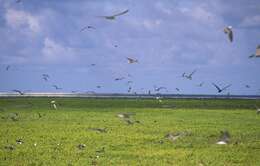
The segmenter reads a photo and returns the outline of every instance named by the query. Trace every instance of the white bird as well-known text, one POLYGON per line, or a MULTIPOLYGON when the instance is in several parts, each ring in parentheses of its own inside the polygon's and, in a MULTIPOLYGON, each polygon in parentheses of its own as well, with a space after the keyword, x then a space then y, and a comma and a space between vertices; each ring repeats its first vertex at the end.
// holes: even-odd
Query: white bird
POLYGON ((221 134, 219 139, 217 143, 215 143, 221 145, 228 144, 230 140, 230 135, 228 131, 221 131, 220 134, 221 134))
POLYGON ((56 101, 53 100, 50 102, 52 106, 55 110, 57 110, 56 101))
POLYGON ((224 33, 228 35, 228 38, 231 43, 233 40, 233 35, 232 26, 229 26, 224 28, 224 33))
POLYGON ((128 9, 124 11, 113 15, 107 16, 97 16, 103 18, 104 18, 108 20, 115 20, 117 16, 123 15, 127 13, 128 12, 130 11, 128 9))

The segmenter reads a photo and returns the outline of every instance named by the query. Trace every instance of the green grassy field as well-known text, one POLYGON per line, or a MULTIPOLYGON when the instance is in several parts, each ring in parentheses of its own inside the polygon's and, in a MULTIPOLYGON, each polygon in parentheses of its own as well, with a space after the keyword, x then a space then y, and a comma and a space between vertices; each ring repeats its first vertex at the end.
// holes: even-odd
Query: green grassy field
POLYGON ((64 98, 0 98, 0 165, 132 165, 196 165, 200 166, 209 165, 260 165, 260 115, 256 114, 255 104, 260 106, 260 100, 193 100, 178 99, 164 100, 160 103, 153 99, 98 99, 64 98), (216 145, 221 130, 228 130, 231 136, 230 144, 225 145, 216 145), (135 113, 131 120, 136 123, 130 125, 118 117, 117 113, 135 113), (169 132, 174 133, 179 132, 188 133, 174 141, 169 140, 164 137, 169 132), (51 109, 50 100, 56 100, 58 110, 51 109), (106 133, 92 130, 91 128, 105 129, 106 133), (79 149, 78 144, 86 144, 85 148, 79 149), (22 140, 23 144, 16 144, 18 139, 22 140))

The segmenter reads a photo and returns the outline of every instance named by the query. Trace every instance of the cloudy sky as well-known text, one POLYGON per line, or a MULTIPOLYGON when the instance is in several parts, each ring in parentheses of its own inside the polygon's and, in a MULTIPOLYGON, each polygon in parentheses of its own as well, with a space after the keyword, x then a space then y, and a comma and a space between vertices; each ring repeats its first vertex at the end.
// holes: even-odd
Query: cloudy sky
POLYGON ((18 3, 14 0, 0 0, 0 81, 0 91, 5 92, 15 89, 28 90, 39 92, 69 92, 73 91, 120 92, 126 93, 128 88, 127 81, 132 80, 133 91, 141 93, 153 89, 154 85, 168 87, 168 93, 203 94, 216 94, 216 90, 210 83, 214 82, 221 86, 232 84, 230 88, 222 93, 260 95, 260 58, 247 58, 256 52, 256 48, 260 43, 260 0, 198 0, 194 1, 188 0, 107 0, 46 0, 42 1, 36 0, 22 0, 18 3), (227 26, 233 26, 234 42, 230 43, 223 29, 227 26), (107 20, 98 16, 112 15, 121 12, 129 8, 129 12, 112 20, 107 20), (197 71, 191 80, 180 77, 183 72, 190 73, 193 69, 197 71), (126 57, 138 59, 139 63, 133 64, 128 64, 126 57), (42 80, 42 74, 47 74, 51 77, 47 81, 42 80), (62 90, 56 90, 51 86, 55 84, 63 88, 62 90), (82 27, 92 26, 96 29, 87 29, 81 32, 82 27), (113 81, 118 77, 127 77, 121 81, 113 81), (202 82, 204 82, 202 87, 196 86, 202 82), (97 85, 103 86, 98 90, 97 85), (176 88, 182 90, 177 93, 176 88), (247 84, 251 88, 245 88, 247 84), (11 67, 6 70, 7 65, 11 67))

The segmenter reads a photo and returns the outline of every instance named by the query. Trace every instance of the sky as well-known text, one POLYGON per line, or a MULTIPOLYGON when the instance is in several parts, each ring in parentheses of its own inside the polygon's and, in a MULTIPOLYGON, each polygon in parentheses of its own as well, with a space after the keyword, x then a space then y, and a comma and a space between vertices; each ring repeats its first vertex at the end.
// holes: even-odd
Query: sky
POLYGON ((15 89, 24 91, 29 90, 33 92, 66 92, 77 91, 81 92, 94 91, 98 93, 127 93, 128 87, 132 87, 131 93, 147 93, 149 89, 153 92, 154 86, 161 87, 167 87, 167 91, 162 89, 161 93, 204 94, 217 94, 217 90, 211 83, 215 83, 221 87, 232 84, 232 86, 220 94, 253 95, 260 94, 260 58, 247 58, 256 52, 256 48, 260 43, 260 0, 198 0, 194 1, 188 0, 99 0, 46 0, 42 1, 36 0, 22 0, 18 3, 14 0, 0 0, 0 92, 10 92, 15 89), (223 29, 228 26, 232 26, 234 41, 230 42, 223 29), (122 12, 128 9, 129 13, 117 17, 113 21, 98 16, 107 16, 122 12), (189 73, 196 70, 191 81, 182 77, 182 72, 189 73), (127 57, 138 59, 138 63, 128 64, 127 57), (47 74, 51 77, 46 81, 42 79, 42 74, 47 74), (63 89, 57 90, 51 85, 57 85, 63 89), (120 81, 114 81, 119 77, 126 77, 120 81), (84 30, 80 30, 87 26, 95 27, 84 30), (204 81, 202 88, 197 86, 204 81), (134 81, 129 86, 127 81, 134 81), (98 84, 102 88, 97 88, 98 84), (179 93, 176 88, 180 89, 179 93))

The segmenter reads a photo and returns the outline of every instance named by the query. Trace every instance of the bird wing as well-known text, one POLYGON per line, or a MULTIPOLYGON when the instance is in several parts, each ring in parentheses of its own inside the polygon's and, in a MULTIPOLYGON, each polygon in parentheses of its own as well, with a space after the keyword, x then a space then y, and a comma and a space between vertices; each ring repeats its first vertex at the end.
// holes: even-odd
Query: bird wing
POLYGON ((231 29, 228 33, 229 40, 232 42, 233 40, 233 33, 231 29))
POLYGON ((225 90, 233 84, 230 84, 225 87, 221 89, 224 90, 225 90))
POLYGON ((194 70, 189 76, 191 77, 194 73, 195 75, 196 70, 194 70))
POLYGON ((124 11, 111 16, 112 17, 120 16, 121 15, 126 14, 129 10, 128 9, 124 11))
POLYGON ((215 84, 213 82, 212 85, 213 85, 220 91, 222 90, 215 84))
POLYGON ((87 26, 84 27, 79 31, 82 32, 87 29, 87 26))

